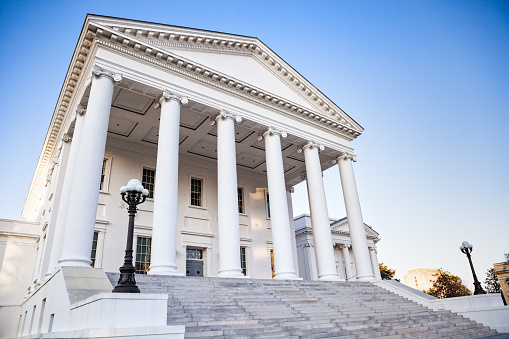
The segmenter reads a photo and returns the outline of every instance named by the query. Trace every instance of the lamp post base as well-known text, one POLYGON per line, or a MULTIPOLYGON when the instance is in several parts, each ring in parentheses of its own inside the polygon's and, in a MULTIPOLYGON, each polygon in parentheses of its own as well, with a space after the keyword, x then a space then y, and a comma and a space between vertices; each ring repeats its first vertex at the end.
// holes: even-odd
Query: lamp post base
POLYGON ((481 294, 486 294, 486 293, 483 289, 480 282, 479 281, 475 281, 477 282, 474 282, 474 287, 475 285, 474 293, 472 294, 476 295, 481 294))
POLYGON ((136 284, 135 277, 135 268, 132 266, 125 266, 120 268, 120 277, 116 286, 112 291, 114 293, 140 293, 140 291, 136 284))

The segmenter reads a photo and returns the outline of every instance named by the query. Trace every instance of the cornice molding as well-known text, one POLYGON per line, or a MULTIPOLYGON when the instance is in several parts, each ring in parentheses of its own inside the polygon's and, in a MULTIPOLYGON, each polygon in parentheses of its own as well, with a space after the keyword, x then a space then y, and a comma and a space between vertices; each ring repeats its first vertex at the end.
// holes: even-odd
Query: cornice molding
POLYGON ((147 23, 125 19, 115 20, 98 16, 91 16, 91 24, 101 28, 103 33, 107 30, 112 32, 107 38, 116 42, 122 37, 128 40, 133 39, 153 47, 161 46, 219 52, 233 54, 252 55, 274 73, 315 106, 333 117, 344 114, 343 118, 346 125, 362 133, 362 127, 339 107, 322 93, 262 42, 256 38, 173 26, 147 23))
MULTIPOLYGON (((363 130, 360 125, 354 126, 355 121, 349 122, 337 112, 340 112, 350 119, 338 106, 338 111, 332 110, 329 117, 317 112, 298 105, 285 99, 229 76, 216 71, 198 63, 175 54, 169 51, 150 44, 145 40, 115 30, 97 23, 90 22, 91 29, 95 29, 95 33, 99 44, 139 58, 186 75, 198 80, 205 81, 210 85, 217 86, 230 92, 240 94, 244 97, 248 97, 269 106, 293 112, 307 120, 327 126, 330 130, 338 133, 350 140, 357 137, 363 130)), ((314 93, 309 92, 311 101, 319 104, 319 109, 323 110, 329 114, 331 105, 325 103, 323 93, 321 98, 314 93)), ((240 44, 241 48, 258 51, 264 56, 269 55, 252 44, 240 44)), ((296 77, 292 76, 293 81, 291 85, 295 87, 295 83, 302 84, 296 77)), ((280 63, 274 63, 275 69, 282 69, 280 63)), ((275 60, 271 58, 267 58, 269 64, 275 60)), ((231 44, 225 42, 222 44, 227 46, 231 44)), ((211 39, 211 43, 218 39, 211 39)), ((189 47, 183 43, 182 47, 189 47)), ((219 39, 218 45, 222 43, 219 39)), ((279 62, 286 64, 283 60, 279 62)), ((193 42, 195 37, 187 37, 192 38, 193 42)))

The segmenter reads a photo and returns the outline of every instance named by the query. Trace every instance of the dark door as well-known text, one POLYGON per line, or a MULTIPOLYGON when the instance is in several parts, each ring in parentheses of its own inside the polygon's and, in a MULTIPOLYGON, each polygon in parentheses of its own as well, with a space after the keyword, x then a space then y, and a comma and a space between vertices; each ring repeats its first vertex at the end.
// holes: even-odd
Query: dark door
POLYGON ((186 276, 199 276, 203 277, 203 261, 199 260, 187 260, 186 263, 186 276))

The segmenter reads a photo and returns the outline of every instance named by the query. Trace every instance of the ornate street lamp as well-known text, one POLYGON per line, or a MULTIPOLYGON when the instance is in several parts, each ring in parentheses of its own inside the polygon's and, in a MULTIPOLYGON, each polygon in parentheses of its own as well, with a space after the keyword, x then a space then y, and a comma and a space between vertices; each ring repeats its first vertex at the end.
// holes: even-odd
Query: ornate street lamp
POLYGON ((126 248, 125 252, 124 265, 119 268, 120 272, 120 277, 117 284, 112 292, 115 293, 140 293, 140 289, 136 286, 135 275, 135 268, 133 265, 133 243, 134 221, 135 215, 137 211, 137 206, 145 201, 149 193, 149 191, 143 187, 140 181, 132 178, 126 186, 122 186, 120 189, 122 200, 128 204, 129 223, 126 248))
POLYGON ((473 276, 474 280, 474 287, 475 285, 474 295, 481 294, 486 294, 486 293, 481 286, 481 284, 478 280, 472 262, 470 253, 472 252, 473 246, 466 241, 464 241, 461 246, 460 249, 464 254, 466 254, 469 261, 473 276))

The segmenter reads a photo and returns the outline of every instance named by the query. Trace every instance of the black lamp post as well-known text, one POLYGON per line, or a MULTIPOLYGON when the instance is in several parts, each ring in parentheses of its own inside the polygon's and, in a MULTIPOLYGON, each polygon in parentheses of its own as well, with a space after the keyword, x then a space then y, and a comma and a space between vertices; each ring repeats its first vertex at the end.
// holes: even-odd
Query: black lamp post
POLYGON ((474 287, 475 285, 474 295, 481 294, 486 294, 477 278, 472 262, 470 253, 472 252, 473 246, 466 241, 464 241, 461 246, 460 249, 463 253, 467 255, 472 272, 474 280, 474 287))
POLYGON ((123 266, 119 268, 120 272, 120 277, 117 284, 112 292, 115 293, 140 293, 140 289, 136 286, 135 275, 135 268, 133 265, 133 243, 134 221, 135 215, 137 211, 137 206, 145 201, 149 193, 148 190, 143 187, 140 181, 136 179, 129 180, 128 186, 122 186, 120 190, 122 200, 128 204, 128 208, 129 220, 127 241, 125 253, 124 264, 123 266))

